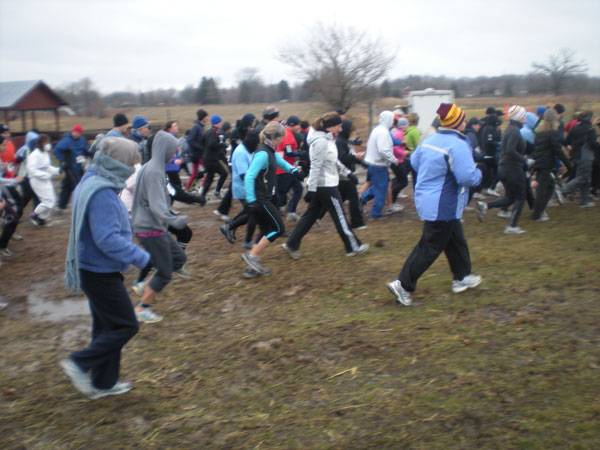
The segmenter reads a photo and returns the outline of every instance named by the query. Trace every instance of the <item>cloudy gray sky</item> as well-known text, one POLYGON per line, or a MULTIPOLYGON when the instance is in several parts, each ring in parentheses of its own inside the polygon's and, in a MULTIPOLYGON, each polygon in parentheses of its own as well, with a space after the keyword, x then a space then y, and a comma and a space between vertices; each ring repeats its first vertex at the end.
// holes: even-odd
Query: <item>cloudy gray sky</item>
POLYGON ((292 69, 275 58, 279 49, 301 44, 307 37, 309 26, 317 21, 351 26, 368 30, 373 37, 381 36, 397 54, 396 62, 389 75, 391 79, 409 74, 463 76, 522 74, 531 71, 531 61, 542 61, 562 48, 574 49, 578 58, 587 61, 590 75, 600 76, 600 0, 502 0, 498 1, 436 0, 318 1, 312 0, 276 2, 233 0, 223 2, 190 0, 0 0, 0 81, 42 79, 54 87, 89 76, 103 93, 119 90, 139 91, 197 84, 202 76, 216 77, 222 87, 236 84, 236 73, 243 67, 257 67, 264 82, 273 83, 285 78, 293 83, 299 79, 292 69))

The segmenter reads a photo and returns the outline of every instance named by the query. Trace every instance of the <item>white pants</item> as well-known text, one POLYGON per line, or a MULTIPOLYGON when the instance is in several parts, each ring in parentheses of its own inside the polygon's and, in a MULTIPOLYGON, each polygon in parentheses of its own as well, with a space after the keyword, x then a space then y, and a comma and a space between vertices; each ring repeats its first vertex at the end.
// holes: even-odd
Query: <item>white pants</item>
POLYGON ((34 178, 30 178, 30 185, 40 201, 34 210, 34 213, 39 217, 45 220, 51 217, 53 209, 56 204, 56 197, 53 185, 51 180, 43 180, 34 178))

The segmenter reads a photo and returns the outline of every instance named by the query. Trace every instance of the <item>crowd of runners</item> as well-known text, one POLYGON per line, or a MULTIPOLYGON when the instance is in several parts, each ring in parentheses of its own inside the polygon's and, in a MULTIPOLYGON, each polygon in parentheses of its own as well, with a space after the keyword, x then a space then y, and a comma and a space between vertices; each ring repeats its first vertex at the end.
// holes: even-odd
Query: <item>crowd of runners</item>
POLYGON ((121 112, 113 117, 113 128, 89 145, 79 124, 53 146, 48 136, 31 129, 21 149, 14 149, 7 126, 0 125, 0 214, 2 221, 0 252, 4 264, 10 264, 9 242, 23 238, 16 232, 30 201, 29 219, 40 228, 51 226, 53 215, 64 215, 71 200, 71 227, 65 267, 65 282, 70 289, 83 291, 89 300, 93 323, 91 345, 60 362, 76 388, 91 399, 123 393, 131 389, 131 383, 119 382, 120 349, 138 332, 138 322, 153 323, 163 320, 152 305, 174 275, 189 277, 186 252, 194 234, 187 218, 173 207, 174 200, 203 207, 219 204, 213 212, 220 222, 214 229, 225 245, 242 244, 243 278, 265 277, 272 272, 261 264, 261 256, 276 239, 285 240, 280 246, 292 259, 300 259, 302 238, 329 213, 348 257, 363 254, 370 248, 357 235, 370 224, 402 211, 410 193, 423 226, 422 237, 408 256, 397 278, 386 285, 399 304, 409 306, 419 278, 444 251, 452 273, 452 291, 456 293, 478 286, 483 278, 472 273, 468 247, 462 228, 463 210, 472 210, 481 221, 492 207, 507 220, 504 233, 515 236, 525 231, 518 225, 526 202, 534 222, 548 222, 547 206, 578 197, 581 207, 592 207, 600 185, 600 148, 596 131, 598 124, 590 110, 578 111, 566 125, 563 105, 540 107, 533 113, 516 104, 504 111, 489 107, 484 117, 468 117, 457 104, 440 104, 435 121, 423 135, 418 131, 419 117, 400 108, 382 112, 362 151, 363 143, 354 137, 354 126, 343 110, 327 113, 309 123, 294 115, 281 120, 277 107, 266 107, 260 121, 249 112, 232 125, 200 108, 192 128, 183 134, 175 120, 153 133, 146 117, 136 116, 131 123, 121 112), (140 269, 132 290, 141 298, 134 307, 123 281, 122 273, 132 264, 140 269), (54 192, 54 178, 62 175, 58 197, 54 192))

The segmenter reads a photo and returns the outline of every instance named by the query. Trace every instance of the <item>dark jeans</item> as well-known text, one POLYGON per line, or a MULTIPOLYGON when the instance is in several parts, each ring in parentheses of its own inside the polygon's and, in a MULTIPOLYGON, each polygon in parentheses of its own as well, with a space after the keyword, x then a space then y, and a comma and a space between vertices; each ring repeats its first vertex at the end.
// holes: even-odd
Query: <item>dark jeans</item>
POLYGON ((381 217, 386 200, 388 190, 389 180, 388 167, 376 166, 371 165, 368 169, 368 173, 370 177, 371 186, 363 193, 361 200, 364 204, 370 200, 374 199, 373 205, 371 211, 371 217, 376 218, 381 217))
POLYGON ((575 162, 574 161, 575 173, 575 177, 565 185, 562 191, 564 195, 567 195, 574 190, 578 189, 580 192, 580 204, 583 205, 590 201, 590 187, 592 167, 592 161, 580 160, 575 162))
POLYGON ((57 206, 61 209, 66 209, 70 198, 71 194, 79 182, 82 176, 81 172, 76 169, 72 168, 64 169, 64 176, 61 182, 61 192, 60 192, 57 206))
POLYGON ((501 165, 498 170, 498 175, 504 186, 505 190, 505 196, 488 203, 488 208, 501 208, 513 205, 509 222, 509 226, 516 227, 526 199, 527 191, 527 181, 525 173, 522 167, 501 165))
POLYGON ((410 292, 416 290, 417 282, 420 277, 434 262, 443 251, 446 256, 455 280, 461 280, 471 273, 471 262, 468 248, 460 220, 452 220, 450 221, 425 221, 421 238, 408 257, 398 277, 405 289, 410 292))
POLYGON ((287 194, 291 188, 293 189, 293 193, 289 203, 289 213, 295 213, 298 204, 302 196, 303 190, 303 185, 295 176, 289 173, 283 173, 276 175, 276 187, 275 191, 276 199, 276 205, 278 208, 285 206, 287 199, 287 194))
POLYGON ((314 198, 309 204, 305 212, 298 222, 287 241, 287 246, 296 251, 300 246, 301 240, 310 229, 317 219, 322 209, 327 209, 334 222, 339 235, 343 242, 347 252, 355 251, 360 247, 361 243, 349 226, 347 222, 341 197, 337 187, 318 187, 314 198))
POLYGON ((91 272, 80 269, 81 287, 88 299, 92 318, 92 336, 91 343, 86 349, 71 353, 71 359, 84 371, 91 371, 91 379, 94 387, 102 389, 108 389, 114 386, 119 377, 121 350, 124 346, 138 331, 139 327, 131 301, 123 283, 123 276, 119 273, 99 273, 91 272))
POLYGON ((537 172, 537 180, 538 184, 535 197, 532 217, 533 221, 539 219, 546 207, 554 192, 555 182, 550 169, 539 169, 537 172))

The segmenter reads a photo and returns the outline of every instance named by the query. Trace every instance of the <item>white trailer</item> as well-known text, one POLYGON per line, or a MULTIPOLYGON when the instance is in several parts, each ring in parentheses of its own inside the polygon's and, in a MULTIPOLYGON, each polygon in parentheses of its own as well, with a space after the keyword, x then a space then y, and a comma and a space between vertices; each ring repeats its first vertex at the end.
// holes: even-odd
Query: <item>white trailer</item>
POLYGON ((437 116, 436 111, 441 103, 454 103, 454 90, 435 90, 431 88, 422 91, 416 91, 410 92, 408 100, 409 112, 415 113, 419 115, 419 121, 418 128, 422 135, 430 126, 437 116))

